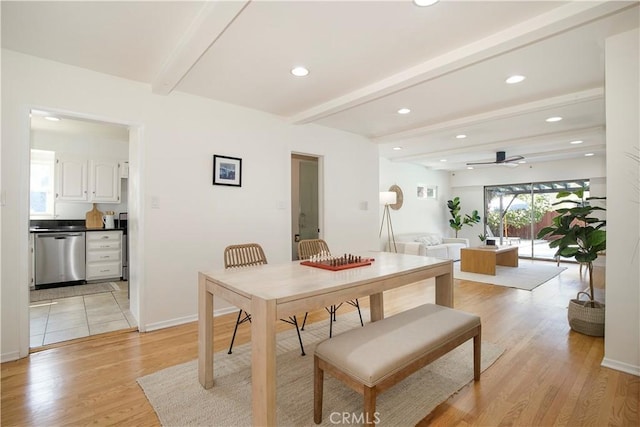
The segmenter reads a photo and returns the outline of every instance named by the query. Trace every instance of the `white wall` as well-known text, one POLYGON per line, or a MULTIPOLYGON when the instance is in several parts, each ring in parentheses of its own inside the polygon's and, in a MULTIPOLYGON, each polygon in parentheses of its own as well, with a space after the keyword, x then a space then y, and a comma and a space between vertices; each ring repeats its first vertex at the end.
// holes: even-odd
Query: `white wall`
MULTIPOLYGON (((154 95, 146 85, 3 50, 2 55, 2 182, 7 201, 2 210, 2 302, 2 361, 26 356, 28 347, 27 280, 29 109, 34 108, 81 114, 106 121, 130 124, 134 132, 130 154, 130 212, 139 212, 139 218, 130 218, 132 253, 131 289, 137 286, 139 294, 132 296, 133 311, 138 313, 143 331, 197 319, 197 271, 222 268, 222 251, 227 244, 249 241, 261 242, 272 263, 289 261, 290 257, 290 157, 292 152, 313 154, 323 157, 324 221, 325 237, 338 252, 375 249, 378 244, 378 148, 365 138, 314 125, 291 126, 284 119, 244 108, 179 93, 162 96, 154 95), (243 158, 242 188, 212 186, 212 154, 228 155, 243 158), (361 209, 364 201, 370 208, 361 209), (150 206, 153 199, 158 208, 150 206)), ((230 307, 217 300, 216 309, 222 311, 230 307)))
POLYGON ((605 43, 606 67, 607 170, 607 244, 605 350, 604 366, 640 375, 640 267, 639 259, 640 241, 640 219, 639 162, 629 157, 638 155, 640 137, 639 126, 640 109, 639 62, 639 45, 640 33, 638 29, 609 38, 605 43))
MULTIPOLYGON (((380 186, 379 191, 388 191, 390 186, 397 185, 402 189, 404 198, 403 205, 400 209, 396 210, 391 209, 391 215, 394 234, 417 232, 429 232, 438 233, 444 236, 449 236, 447 201, 450 196, 449 189, 449 177, 447 172, 430 170, 422 166, 409 163, 393 162, 380 157, 380 186), (417 199, 417 185, 437 186, 437 199, 417 199)), ((387 241, 385 229, 380 240, 380 248, 384 248, 387 241)), ((379 211, 381 219, 383 207, 376 202, 373 207, 379 211)), ((378 223, 378 233, 381 227, 378 223)))

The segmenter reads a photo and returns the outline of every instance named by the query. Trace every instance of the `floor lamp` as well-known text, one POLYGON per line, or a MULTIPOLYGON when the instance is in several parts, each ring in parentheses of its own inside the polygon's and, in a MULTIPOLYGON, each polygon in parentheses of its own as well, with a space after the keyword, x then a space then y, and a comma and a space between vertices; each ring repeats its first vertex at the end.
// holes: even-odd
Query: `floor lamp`
POLYGON ((390 213, 390 205, 396 204, 397 198, 396 192, 392 191, 388 191, 386 192, 380 192, 380 204, 384 205, 384 209, 379 236, 380 238, 386 221, 387 225, 387 229, 388 243, 387 247, 389 251, 397 252, 397 250, 390 213), (391 244, 393 241, 393 247, 391 244))

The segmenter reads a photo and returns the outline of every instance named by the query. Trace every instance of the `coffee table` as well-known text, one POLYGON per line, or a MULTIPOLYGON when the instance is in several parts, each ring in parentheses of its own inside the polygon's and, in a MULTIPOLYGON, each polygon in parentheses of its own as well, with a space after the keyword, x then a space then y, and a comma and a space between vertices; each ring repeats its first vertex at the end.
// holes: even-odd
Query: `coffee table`
POLYGON ((461 252, 460 271, 468 272, 491 275, 496 275, 496 265, 508 266, 513 267, 518 267, 518 246, 504 246, 496 248, 482 247, 461 248, 461 252))

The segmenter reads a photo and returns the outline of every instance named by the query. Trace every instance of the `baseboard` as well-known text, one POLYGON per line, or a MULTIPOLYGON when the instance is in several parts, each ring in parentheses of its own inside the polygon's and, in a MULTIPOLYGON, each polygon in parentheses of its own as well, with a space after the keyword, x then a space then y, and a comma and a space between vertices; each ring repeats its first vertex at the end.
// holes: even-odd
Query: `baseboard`
POLYGON ((627 364, 627 363, 617 361, 612 359, 604 358, 602 361, 601 366, 609 368, 637 376, 640 376, 640 366, 627 364))
MULTIPOLYGON (((198 321, 198 315, 194 313, 194 315, 177 318, 145 325, 144 332, 149 332, 153 331, 181 325, 188 323, 198 321)), ((213 316, 215 317, 239 311, 238 308, 232 306, 216 310, 214 310, 213 316)))
POLYGON ((21 357, 18 351, 13 351, 15 352, 3 353, 0 356, 0 362, 3 363, 17 360, 21 357))

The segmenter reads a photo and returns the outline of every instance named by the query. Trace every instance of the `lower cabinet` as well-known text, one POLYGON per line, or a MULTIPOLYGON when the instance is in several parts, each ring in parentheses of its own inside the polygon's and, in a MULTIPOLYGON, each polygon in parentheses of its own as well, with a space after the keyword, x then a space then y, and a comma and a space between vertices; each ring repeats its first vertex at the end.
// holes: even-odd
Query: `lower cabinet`
POLYGON ((122 230, 115 230, 113 231, 91 231, 86 233, 86 281, 112 279, 119 279, 122 274, 122 230))

